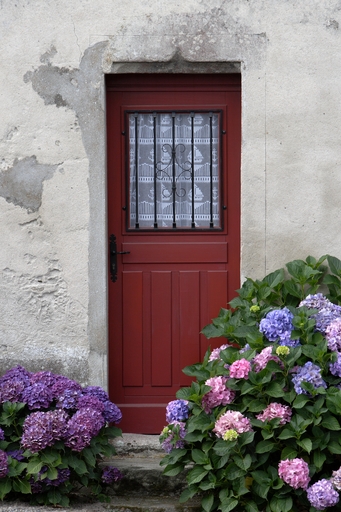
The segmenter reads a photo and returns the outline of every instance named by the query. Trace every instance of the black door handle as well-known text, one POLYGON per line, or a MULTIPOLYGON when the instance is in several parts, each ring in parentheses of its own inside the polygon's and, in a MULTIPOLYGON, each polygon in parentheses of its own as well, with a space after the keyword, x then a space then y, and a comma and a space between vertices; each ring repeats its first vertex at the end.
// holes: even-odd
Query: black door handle
POLYGON ((117 254, 130 254, 130 251, 117 251, 116 237, 113 233, 110 237, 110 274, 112 282, 116 282, 117 280, 117 254))

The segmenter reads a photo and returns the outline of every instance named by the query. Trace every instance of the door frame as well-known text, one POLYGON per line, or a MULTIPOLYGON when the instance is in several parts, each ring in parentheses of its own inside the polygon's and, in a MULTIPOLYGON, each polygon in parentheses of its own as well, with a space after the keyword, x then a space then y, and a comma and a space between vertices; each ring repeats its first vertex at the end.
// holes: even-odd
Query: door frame
MULTIPOLYGON (((227 173, 225 187, 230 187, 234 190, 234 195, 229 197, 230 203, 233 202, 232 207, 237 210, 239 222, 235 222, 235 217, 227 216, 227 228, 229 239, 233 239, 233 251, 230 252, 227 259, 229 267, 234 269, 234 273, 229 276, 230 284, 229 282, 228 292, 232 298, 234 290, 239 287, 240 282, 240 182, 241 178, 240 171, 241 145, 241 129, 230 139, 238 145, 237 151, 230 151, 232 158, 229 154, 226 159, 230 161, 229 168, 233 168, 233 172, 227 173), (234 250, 237 246, 239 250, 234 250)), ((222 87, 227 91, 237 91, 240 95, 240 75, 225 75, 220 75, 215 85, 222 87)), ((124 76, 117 80, 113 75, 107 77, 107 90, 115 89, 116 82, 118 91, 122 87, 122 80, 124 84, 124 76)), ((170 86, 165 82, 164 76, 158 75, 153 75, 153 87, 155 82, 159 82, 160 90, 174 89, 174 85, 170 86)), ((182 75, 183 79, 180 82, 182 89, 187 82, 190 83, 190 78, 197 77, 194 75, 186 76, 182 75)), ((152 77, 144 75, 141 81, 142 90, 144 90, 144 84, 148 89, 148 80, 152 77)), ((241 97, 239 96, 238 110, 240 116, 241 104, 241 97)), ((129 80, 124 86, 124 91, 129 90, 129 80)), ((206 90, 214 90, 214 86, 206 85, 206 90)), ((131 90, 136 90, 136 85, 131 85, 131 90)), ((202 82, 207 84, 207 76, 202 82)), ((116 197, 120 196, 121 192, 117 192, 116 197)), ((238 125, 241 128, 241 118, 238 125)), ((193 83, 187 87, 194 87, 193 83)), ((110 201, 108 196, 107 201, 110 201)), ((225 305, 221 304, 222 308, 225 305)))

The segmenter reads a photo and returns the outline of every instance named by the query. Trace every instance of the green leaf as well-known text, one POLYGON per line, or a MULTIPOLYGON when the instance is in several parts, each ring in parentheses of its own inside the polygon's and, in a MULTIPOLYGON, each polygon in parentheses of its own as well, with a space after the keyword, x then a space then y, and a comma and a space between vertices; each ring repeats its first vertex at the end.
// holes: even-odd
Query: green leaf
POLYGON ((179 399, 188 400, 191 395, 192 395, 192 391, 191 388, 187 387, 185 387, 179 389, 176 394, 177 399, 179 399))
POLYGON ((11 480, 7 477, 0 479, 0 500, 3 500, 6 495, 12 490, 12 485, 11 480))
POLYGON ((267 495, 270 489, 270 485, 260 484, 262 483, 253 482, 252 488, 259 497, 266 499, 267 497, 267 495))
POLYGON ((14 479, 13 482, 13 487, 14 491, 24 494, 30 494, 32 493, 31 488, 31 486, 29 482, 25 480, 21 479, 14 479))
POLYGON ((302 448, 309 453, 311 452, 312 448, 312 443, 311 439, 307 438, 303 438, 305 439, 297 440, 297 444, 302 448))
POLYGON ((86 462, 90 467, 95 467, 96 465, 96 458, 94 454, 91 449, 92 448, 84 448, 82 451, 82 455, 83 455, 86 462))
POLYGON ((58 478, 58 470, 56 468, 50 467, 47 472, 47 478, 51 479, 49 480, 54 480, 58 478))
POLYGON ((341 261, 337 258, 329 255, 328 254, 327 259, 331 272, 336 275, 340 277, 341 277, 341 261))
POLYGON ((263 440, 265 441, 260 441, 256 446, 256 453, 263 453, 270 452, 273 448, 275 445, 275 443, 268 440, 263 440))
POLYGON ((79 459, 75 456, 69 458, 69 464, 75 471, 79 476, 86 474, 88 471, 88 469, 84 461, 79 459))
POLYGON ((258 512, 259 510, 257 505, 253 501, 249 501, 244 505, 245 509, 245 512, 258 512))
POLYGON ((275 398, 284 396, 285 392, 280 384, 276 382, 271 382, 268 386, 265 391, 265 393, 272 397, 276 397, 275 398))
POLYGON ((326 455, 319 450, 314 450, 313 456, 313 460, 314 464, 318 470, 319 469, 322 468, 323 465, 326 460, 326 455))
POLYGON ((185 467, 181 464, 177 463, 178 464, 171 464, 167 465, 163 472, 165 475, 170 476, 175 476, 182 472, 184 468, 185 467))
POLYGON ((62 496, 60 492, 56 489, 54 487, 54 489, 49 490, 47 494, 49 502, 55 505, 59 504, 62 496))
POLYGON ((200 450, 198 449, 193 449, 192 452, 192 459, 193 459, 195 463, 202 465, 209 463, 207 455, 200 450))
POLYGON ((305 395, 301 394, 299 396, 298 394, 293 403, 293 407, 297 409, 303 408, 310 399, 311 398, 305 395))
POLYGON ((27 473, 30 474, 38 474, 40 471, 43 465, 43 462, 39 461, 35 459, 35 460, 29 462, 27 466, 27 473))
POLYGON ((218 508, 218 510, 220 510, 223 512, 229 512, 235 508, 238 504, 238 500, 237 500, 233 498, 226 498, 228 499, 224 500, 218 508))
POLYGON ((203 412, 198 416, 193 416, 188 420, 187 424, 187 428, 188 432, 192 432, 196 430, 199 430, 203 432, 209 429, 212 423, 210 417, 203 412))
POLYGON ((238 442, 239 447, 242 447, 253 442, 255 434, 255 432, 251 431, 250 432, 246 432, 239 435, 238 442))
POLYGON ((188 443, 200 442, 204 439, 205 435, 206 434, 198 430, 196 430, 196 431, 189 433, 186 434, 185 439, 188 443))
POLYGON ((291 497, 280 498, 280 497, 275 496, 271 499, 270 506, 272 511, 275 512, 290 512, 292 509, 293 502, 291 497))
POLYGON ((60 453, 55 450, 50 450, 52 451, 45 451, 47 452, 42 451, 40 456, 40 460, 45 463, 51 465, 57 466, 61 464, 61 457, 60 453))
POLYGON ((330 415, 326 415, 321 423, 321 426, 325 427, 326 429, 336 431, 341 429, 340 425, 338 421, 334 416, 330 415))
POLYGON ((200 482, 208 473, 207 469, 206 471, 202 466, 195 466, 187 475, 187 480, 190 486, 191 485, 200 482))
POLYGON ((337 454, 341 454, 341 445, 336 441, 331 441, 328 445, 327 447, 330 452, 330 453, 337 454))
POLYGON ((297 457, 297 451, 293 448, 294 447, 288 446, 284 448, 281 453, 281 460, 289 459, 293 459, 297 457))
POLYGON ((236 464, 232 463, 230 464, 229 464, 225 471, 225 476, 227 480, 234 480, 241 477, 245 475, 245 470, 242 469, 237 466, 236 464))
POLYGON ((194 497, 197 492, 197 491, 196 487, 187 487, 181 494, 179 500, 180 503, 184 503, 190 499, 194 497))
POLYGON ((205 512, 209 512, 212 510, 214 502, 214 495, 215 494, 211 493, 207 495, 202 499, 201 504, 202 507, 205 512))
POLYGON ((278 436, 279 439, 283 440, 293 438, 295 437, 295 433, 292 430, 288 429, 284 429, 278 436))
POLYGON ((245 471, 247 471, 251 465, 252 461, 251 456, 248 454, 247 453, 244 457, 240 457, 236 456, 233 458, 234 463, 240 468, 245 471))

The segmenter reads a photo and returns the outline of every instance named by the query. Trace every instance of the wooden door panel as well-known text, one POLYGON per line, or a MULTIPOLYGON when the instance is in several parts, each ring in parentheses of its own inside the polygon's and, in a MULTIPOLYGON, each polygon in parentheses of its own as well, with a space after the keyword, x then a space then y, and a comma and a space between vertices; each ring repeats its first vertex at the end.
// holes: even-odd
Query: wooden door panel
POLYGON ((122 317, 123 329, 123 386, 143 386, 143 272, 122 272, 123 288, 123 295, 122 299, 123 305, 123 319, 122 317))
POLYGON ((172 386, 172 332, 171 328, 172 324, 172 273, 169 271, 151 272, 151 313, 150 317, 151 327, 151 372, 152 376, 151 380, 152 386, 172 386))
POLYGON ((192 379, 183 374, 182 368, 202 360, 208 346, 217 347, 222 340, 207 340, 200 332, 232 297, 235 289, 239 287, 240 161, 240 77, 233 75, 121 75, 107 79, 108 175, 108 234, 116 234, 118 251, 117 258, 117 280, 109 284, 109 390, 111 399, 122 409, 123 417, 121 425, 124 432, 159 433, 165 424, 165 406, 174 398, 179 387, 189 385, 192 379), (173 108, 178 111, 219 109, 222 132, 220 144, 221 171, 219 188, 220 228, 208 229, 129 229, 129 181, 126 175, 128 170, 126 150, 128 146, 125 122, 127 118, 125 111, 169 110, 173 108))
POLYGON ((140 263, 192 263, 217 263, 221 262, 226 263, 227 259, 227 251, 228 247, 227 242, 212 242, 209 244, 206 242, 173 242, 169 243, 165 241, 160 243, 148 242, 142 242, 138 244, 128 242, 122 244, 122 250, 131 253, 123 256, 123 263, 127 264, 140 263))

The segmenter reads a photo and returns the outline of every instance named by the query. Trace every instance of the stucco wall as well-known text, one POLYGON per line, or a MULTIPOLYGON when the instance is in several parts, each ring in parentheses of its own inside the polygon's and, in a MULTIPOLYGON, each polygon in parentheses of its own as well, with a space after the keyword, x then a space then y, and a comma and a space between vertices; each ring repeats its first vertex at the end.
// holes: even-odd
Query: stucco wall
POLYGON ((341 2, 336 0, 159 0, 95 0, 0 0, 0 99, 0 346, 0 371, 15 363, 21 363, 32 369, 48 368, 68 375, 86 383, 105 385, 107 344, 106 277, 105 105, 104 73, 157 71, 184 72, 240 70, 242 77, 242 246, 241 250, 242 276, 260 277, 291 259, 328 253, 341 257, 341 241, 338 236, 339 219, 341 95, 341 2))

